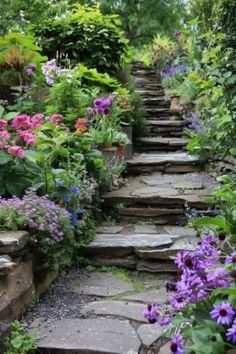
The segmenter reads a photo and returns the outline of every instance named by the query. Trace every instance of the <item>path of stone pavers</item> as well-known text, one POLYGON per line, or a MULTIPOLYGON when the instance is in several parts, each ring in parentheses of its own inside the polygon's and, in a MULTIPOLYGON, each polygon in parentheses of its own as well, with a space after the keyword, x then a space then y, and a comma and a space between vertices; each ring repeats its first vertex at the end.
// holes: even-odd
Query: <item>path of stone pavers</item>
MULTIPOLYGON (((147 114, 147 123, 150 129, 149 136, 140 138, 136 141, 136 150, 131 160, 127 161, 127 184, 119 189, 104 194, 103 210, 106 215, 115 214, 119 223, 114 225, 105 224, 101 225, 94 240, 81 250, 81 255, 89 258, 90 264, 96 267, 105 267, 106 273, 98 270, 91 273, 82 273, 71 280, 62 295, 62 301, 69 302, 72 310, 64 313, 58 318, 38 318, 36 313, 34 322, 30 324, 39 334, 38 346, 40 353, 101 354, 169 354, 170 350, 163 334, 163 328, 156 324, 148 324, 142 315, 147 303, 155 301, 159 304, 167 302, 167 294, 165 288, 165 281, 174 276, 176 269, 172 258, 181 250, 193 250, 197 242, 196 234, 193 229, 187 228, 186 208, 193 208, 206 213, 208 207, 204 201, 210 195, 215 185, 215 180, 206 174, 198 160, 184 151, 188 140, 184 134, 184 128, 188 125, 178 112, 171 112, 160 83, 151 68, 145 68, 141 63, 135 63, 132 70, 138 92, 142 98, 147 114), (124 270, 114 271, 114 266, 124 270), (67 300, 67 292, 72 301, 67 300)), ((56 296, 50 303, 54 314, 62 305, 56 296)))
MULTIPOLYGON (((143 315, 147 303, 157 299, 159 304, 165 304, 168 296, 165 289, 165 281, 173 278, 173 276, 156 276, 144 273, 122 271, 115 268, 105 268, 89 272, 84 272, 72 278, 60 294, 55 292, 47 297, 51 297, 50 302, 54 309, 60 312, 60 319, 55 317, 55 313, 50 314, 51 309, 44 301, 39 305, 40 309, 27 314, 24 319, 24 324, 33 331, 37 331, 39 337, 38 346, 39 351, 45 353, 98 353, 135 354, 139 353, 154 354, 161 348, 165 341, 162 337, 164 328, 156 324, 154 325, 148 324, 143 315), (86 297, 86 305, 80 305, 81 309, 79 313, 61 311, 62 304, 60 300, 66 298, 67 294, 72 298, 76 295, 86 297)), ((76 307, 76 298, 70 304, 71 308, 76 307)))

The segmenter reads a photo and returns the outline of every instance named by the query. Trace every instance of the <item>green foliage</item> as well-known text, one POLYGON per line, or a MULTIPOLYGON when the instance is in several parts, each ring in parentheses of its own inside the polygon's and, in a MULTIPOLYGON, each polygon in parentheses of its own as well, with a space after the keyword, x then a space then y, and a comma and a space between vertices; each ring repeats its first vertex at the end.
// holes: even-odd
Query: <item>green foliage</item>
POLYGON ((113 15, 108 15, 104 16, 97 7, 90 7, 78 5, 75 11, 65 18, 55 19, 48 19, 41 23, 40 26, 33 26, 33 31, 43 49, 43 52, 50 58, 56 58, 62 63, 68 58, 73 66, 81 62, 90 68, 96 68, 99 72, 111 74, 115 74, 121 65, 127 49, 127 42, 119 28, 119 20, 117 16, 113 15))
POLYGON ((176 0, 148 0, 144 1, 140 0, 123 0, 119 1, 113 0, 100 0, 101 11, 106 14, 117 13, 121 19, 123 28, 132 45, 149 42, 157 32, 170 34, 180 27, 180 25, 185 9, 182 1, 176 0))
POLYGON ((9 33, 4 37, 0 37, 0 99, 4 100, 13 101, 15 97, 15 91, 18 91, 18 93, 22 93, 24 87, 26 87, 30 85, 34 79, 34 75, 28 75, 26 70, 29 64, 35 64, 35 72, 40 71, 40 63, 47 58, 40 55, 40 48, 34 44, 34 37, 28 36, 18 33, 9 33))
POLYGON ((54 18, 57 16, 62 16, 68 9, 68 4, 67 0, 59 0, 55 1, 47 0, 23 0, 25 1, 17 0, 1 0, 0 5, 0 35, 5 35, 8 31, 12 30, 16 31, 20 30, 26 32, 29 23, 40 24, 43 19, 48 18, 54 18))
POLYGON ((35 353, 36 348, 35 343, 36 339, 36 335, 32 333, 25 333, 21 325, 18 321, 15 321, 11 323, 11 332, 9 336, 6 341, 6 348, 4 352, 4 354, 31 354, 35 353))
POLYGON ((192 224, 195 227, 201 229, 212 229, 214 233, 218 233, 224 231, 229 237, 229 239, 234 246, 236 243, 236 180, 226 175, 225 175, 217 178, 217 179, 221 184, 213 193, 215 207, 220 211, 220 215, 213 217, 202 217, 193 221, 192 224))

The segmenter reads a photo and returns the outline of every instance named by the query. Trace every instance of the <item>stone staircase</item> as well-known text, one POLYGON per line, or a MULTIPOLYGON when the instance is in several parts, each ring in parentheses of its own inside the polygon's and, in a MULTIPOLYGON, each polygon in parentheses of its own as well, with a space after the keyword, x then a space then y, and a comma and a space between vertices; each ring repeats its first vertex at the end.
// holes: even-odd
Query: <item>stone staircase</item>
POLYGON ((136 62, 131 70, 137 90, 142 97, 145 108, 148 113, 146 118, 150 128, 150 136, 137 139, 135 143, 136 150, 132 159, 127 161, 127 183, 121 188, 103 194, 103 208, 104 214, 114 216, 119 223, 116 227, 107 227, 105 232, 99 232, 93 242, 89 245, 84 247, 82 254, 88 257, 95 266, 104 265, 109 266, 114 265, 129 268, 154 272, 173 271, 173 264, 172 257, 181 249, 189 250, 195 246, 196 240, 194 231, 184 227, 187 223, 186 209, 195 209, 206 212, 207 207, 205 200, 210 196, 215 184, 215 180, 204 172, 198 160, 184 151, 188 141, 184 131, 187 124, 179 112, 170 112, 170 102, 166 100, 160 80, 152 69, 146 68, 143 64, 136 62), (136 232, 143 223, 142 233, 136 232))
POLYGON ((105 215, 113 215, 119 221, 113 224, 104 222, 99 228, 95 239, 81 250, 81 255, 87 257, 92 265, 99 268, 92 272, 83 272, 72 277, 68 273, 69 281, 62 277, 62 281, 57 284, 50 300, 45 300, 41 310, 35 310, 34 319, 30 326, 39 336, 38 347, 39 353, 52 354, 62 353, 73 354, 170 354, 170 347, 163 335, 163 326, 148 324, 143 315, 147 303, 156 301, 159 305, 167 303, 168 297, 165 287, 165 280, 173 280, 176 271, 173 258, 179 250, 193 250, 198 240, 194 230, 185 226, 187 222, 186 211, 188 207, 204 211, 207 207, 203 200, 210 195, 216 181, 201 170, 201 166, 195 157, 191 156, 184 151, 187 140, 183 133, 186 123, 178 113, 170 112, 169 103, 165 98, 160 81, 151 68, 147 68, 137 61, 132 70, 137 91, 141 96, 147 111, 147 122, 150 128, 150 136, 137 139, 136 150, 131 160, 127 161, 127 169, 128 179, 126 185, 117 190, 105 193, 103 197, 103 209, 105 215), (65 307, 66 312, 60 311, 65 307))

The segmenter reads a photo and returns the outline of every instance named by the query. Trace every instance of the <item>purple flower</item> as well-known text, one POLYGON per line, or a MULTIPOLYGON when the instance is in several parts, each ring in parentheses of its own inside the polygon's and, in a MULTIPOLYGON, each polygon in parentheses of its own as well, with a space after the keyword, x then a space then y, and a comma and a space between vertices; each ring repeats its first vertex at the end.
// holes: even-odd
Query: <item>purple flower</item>
POLYGON ((217 322, 219 324, 225 325, 229 325, 232 323, 235 312, 232 307, 230 303, 226 302, 222 302, 221 304, 216 304, 215 303, 214 308, 210 313, 211 318, 217 322))
POLYGON ((181 31, 176 31, 175 33, 174 31, 174 35, 177 39, 181 34, 181 31))
POLYGON ((170 345, 170 349, 172 353, 178 354, 182 354, 184 353, 183 348, 183 337, 179 334, 178 334, 174 337, 173 337, 170 345))
POLYGON ((94 101, 94 105, 97 109, 98 108, 104 105, 104 103, 103 99, 95 99, 94 101))
POLYGON ((236 323, 234 323, 232 327, 228 329, 227 328, 226 337, 227 335, 227 340, 233 343, 234 344, 236 344, 236 323))
POLYGON ((148 304, 147 306, 147 310, 144 311, 144 318, 146 318, 147 319, 149 323, 153 323, 157 322, 157 312, 159 308, 156 304, 152 303, 153 304, 148 304))
POLYGON ((56 180, 56 184, 58 187, 62 187, 63 186, 63 182, 60 180, 56 180))
POLYGON ((93 116, 94 114, 94 112, 93 108, 89 107, 87 109, 87 114, 88 112, 89 116, 93 116))
POLYGON ((233 252, 229 257, 228 255, 225 261, 225 264, 229 264, 236 263, 236 252, 233 252))

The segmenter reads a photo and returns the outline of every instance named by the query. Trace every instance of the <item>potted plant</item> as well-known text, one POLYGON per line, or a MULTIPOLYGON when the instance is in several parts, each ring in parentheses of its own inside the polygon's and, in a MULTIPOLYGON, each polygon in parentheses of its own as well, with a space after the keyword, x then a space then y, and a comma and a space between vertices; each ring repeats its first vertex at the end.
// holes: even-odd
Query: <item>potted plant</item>
POLYGON ((120 131, 116 131, 113 137, 113 145, 116 146, 116 151, 119 158, 123 158, 125 155, 125 147, 130 141, 127 135, 124 133, 120 131))

